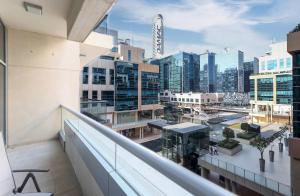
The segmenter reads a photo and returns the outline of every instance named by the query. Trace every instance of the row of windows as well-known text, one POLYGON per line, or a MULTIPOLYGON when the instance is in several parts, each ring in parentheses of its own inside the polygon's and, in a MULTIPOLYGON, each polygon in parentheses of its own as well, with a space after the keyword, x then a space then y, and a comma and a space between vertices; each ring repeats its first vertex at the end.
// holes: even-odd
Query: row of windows
POLYGON ((159 84, 159 73, 142 72, 142 105, 155 104, 159 103, 158 102, 159 84))
MULTIPOLYGON (((92 84, 100 84, 105 85, 106 83, 106 69, 104 68, 97 68, 93 67, 92 70, 92 84)), ((88 84, 89 76, 89 67, 84 67, 82 72, 82 76, 83 80, 82 83, 84 84, 88 84)), ((112 85, 114 84, 114 71, 113 69, 109 69, 109 75, 110 79, 109 84, 112 85)))
MULTIPOLYGON (((194 99, 192 98, 177 98, 179 99, 175 98, 171 98, 171 101, 177 101, 178 99, 178 102, 187 102, 194 103, 194 99)), ((199 103, 199 99, 195 99, 195 102, 198 103, 199 103)), ((207 99, 207 102, 210 102, 210 99, 207 99)), ((201 102, 204 102, 204 99, 202 99, 201 102)))
POLYGON ((273 101, 273 78, 262 78, 257 80, 258 85, 257 88, 258 89, 257 94, 258 100, 263 101, 273 101))
MULTIPOLYGON (((278 61, 276 60, 268 60, 267 62, 263 61, 261 63, 261 70, 276 70, 278 66, 278 61)), ((291 68, 292 66, 292 60, 289 56, 289 58, 283 59, 284 58, 279 59, 279 68, 282 69, 287 68, 291 68)))
MULTIPOLYGON (((113 106, 114 104, 114 91, 102 91, 101 94, 101 100, 103 100, 107 101, 107 106, 113 106)), ((92 93, 92 100, 100 100, 98 95, 98 91, 97 90, 93 90, 92 93)), ((84 100, 88 100, 88 92, 89 91, 85 90, 83 91, 82 92, 82 99, 84 100)))

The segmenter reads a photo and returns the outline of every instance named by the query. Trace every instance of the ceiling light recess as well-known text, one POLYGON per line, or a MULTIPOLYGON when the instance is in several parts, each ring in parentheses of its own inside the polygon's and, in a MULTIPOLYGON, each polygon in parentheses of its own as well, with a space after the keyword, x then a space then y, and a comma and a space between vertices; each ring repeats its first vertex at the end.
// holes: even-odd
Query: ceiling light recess
POLYGON ((23 5, 26 11, 30 13, 38 15, 42 15, 42 8, 41 6, 26 2, 24 2, 23 5))

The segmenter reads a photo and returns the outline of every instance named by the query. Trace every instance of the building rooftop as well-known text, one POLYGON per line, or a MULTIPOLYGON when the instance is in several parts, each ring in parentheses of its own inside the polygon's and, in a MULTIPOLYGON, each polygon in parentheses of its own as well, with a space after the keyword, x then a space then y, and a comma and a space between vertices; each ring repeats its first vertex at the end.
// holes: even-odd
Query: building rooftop
POLYGON ((183 123, 172 125, 165 126, 164 129, 172 131, 179 133, 185 134, 186 133, 190 133, 203 130, 207 130, 208 126, 204 125, 198 124, 188 122, 184 122, 186 123, 183 123))

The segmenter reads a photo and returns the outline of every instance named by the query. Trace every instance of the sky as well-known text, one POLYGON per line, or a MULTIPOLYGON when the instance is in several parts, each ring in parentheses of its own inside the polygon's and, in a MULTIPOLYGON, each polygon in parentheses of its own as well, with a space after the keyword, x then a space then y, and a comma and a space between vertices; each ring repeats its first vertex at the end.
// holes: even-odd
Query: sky
POLYGON ((117 30, 121 39, 130 38, 133 45, 146 49, 146 57, 151 57, 152 45, 152 20, 156 14, 162 14, 164 19, 165 35, 165 55, 175 54, 180 51, 191 52, 201 54, 208 50, 212 52, 218 53, 227 48, 244 51, 246 61, 253 59, 253 57, 259 57, 265 54, 269 49, 269 45, 273 42, 286 41, 286 34, 294 28, 300 21, 300 0, 117 0, 117 2, 110 12, 108 20, 108 27, 117 30))

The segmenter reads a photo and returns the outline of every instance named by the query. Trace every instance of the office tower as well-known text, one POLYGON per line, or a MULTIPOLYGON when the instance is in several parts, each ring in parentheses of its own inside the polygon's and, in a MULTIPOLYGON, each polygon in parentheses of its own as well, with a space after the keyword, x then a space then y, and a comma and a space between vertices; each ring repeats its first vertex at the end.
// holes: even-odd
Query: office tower
POLYGON ((300 195, 300 186, 299 188, 300 180, 299 176, 300 166, 300 151, 299 153, 300 145, 300 84, 299 74, 300 66, 300 23, 296 28, 287 35, 287 50, 292 57, 293 61, 292 65, 293 75, 293 132, 293 137, 289 139, 289 152, 291 163, 291 184, 293 195, 300 195))
POLYGON ((217 91, 217 67, 215 63, 215 53, 207 52, 203 54, 200 54, 200 92, 212 93, 217 91))
POLYGON ((159 14, 155 16, 153 20, 152 35, 153 43, 152 47, 153 53, 153 58, 161 58, 164 54, 164 31, 163 20, 163 16, 160 14, 159 14))
POLYGON ((173 92, 189 92, 191 91, 195 92, 199 92, 200 88, 199 89, 200 73, 199 75, 200 68, 200 64, 199 55, 191 53, 181 52, 161 59, 157 59, 150 62, 153 64, 156 64, 160 66, 160 92, 164 92, 166 90, 173 92))
POLYGON ((292 57, 287 51, 287 42, 281 42, 277 43, 274 43, 270 45, 270 51, 266 52, 266 55, 263 56, 259 58, 259 73, 266 73, 284 71, 291 71, 292 69, 292 57))
POLYGON ((259 63, 258 59, 254 57, 253 61, 245 62, 244 65, 244 92, 246 93, 250 92, 250 75, 256 74, 258 73, 258 69, 259 65, 257 64, 259 63))
POLYGON ((233 83, 226 83, 223 81, 218 81, 218 85, 217 89, 222 91, 223 92, 244 92, 244 71, 243 67, 244 59, 244 54, 242 51, 225 48, 223 52, 216 54, 216 64, 218 68, 218 72, 221 72, 217 75, 221 76, 219 78, 229 82, 235 82, 233 83), (229 78, 222 78, 224 77, 231 77, 229 78), (234 71, 231 74, 230 71, 234 71))

